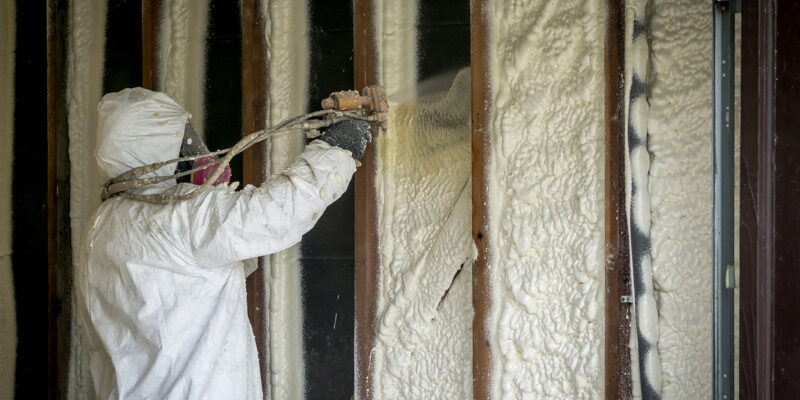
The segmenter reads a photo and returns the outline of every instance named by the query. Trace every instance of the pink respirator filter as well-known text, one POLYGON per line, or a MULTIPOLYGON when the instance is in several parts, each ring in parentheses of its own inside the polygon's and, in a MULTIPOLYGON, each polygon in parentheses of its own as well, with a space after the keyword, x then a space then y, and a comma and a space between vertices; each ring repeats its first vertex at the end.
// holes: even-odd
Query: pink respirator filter
MULTIPOLYGON (((207 157, 201 158, 194 162, 193 168, 196 168, 209 165, 209 167, 196 172, 191 175, 191 183, 197 185, 201 185, 208 181, 217 169, 219 160, 217 157, 211 156, 207 157)), ((226 166, 223 173, 220 176, 212 185, 215 186, 222 184, 229 184, 231 177, 231 170, 229 166, 226 166)))

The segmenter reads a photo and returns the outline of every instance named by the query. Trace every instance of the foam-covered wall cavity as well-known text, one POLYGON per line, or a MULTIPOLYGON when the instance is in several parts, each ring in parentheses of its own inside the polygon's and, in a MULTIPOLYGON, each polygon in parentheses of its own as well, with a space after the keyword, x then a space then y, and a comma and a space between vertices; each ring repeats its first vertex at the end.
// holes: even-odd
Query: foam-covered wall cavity
POLYGON ((512 2, 489 0, 488 7, 491 102, 490 118, 491 146, 489 181, 490 250, 492 282, 492 308, 488 326, 493 350, 492 397, 496 399, 538 398, 601 398, 603 394, 603 357, 604 185, 604 124, 603 40, 605 25, 604 2, 576 0, 563 1, 525 0, 512 2))
POLYGON ((657 399, 661 390, 661 363, 657 347, 658 335, 658 312, 653 286, 650 223, 651 212, 648 185, 648 176, 650 165, 650 155, 647 148, 647 127, 649 107, 647 96, 649 45, 646 32, 647 16, 647 2, 643 0, 629 0, 626 5, 625 75, 626 81, 625 92, 626 106, 626 202, 630 243, 630 258, 632 274, 632 291, 634 299, 632 311, 632 379, 634 398, 657 399))
POLYGON ((14 290, 11 258, 12 252, 12 211, 11 207, 14 113, 14 79, 16 23, 15 1, 2 1, 0 5, 0 164, 0 225, 6 228, 0 230, 0 398, 9 399, 14 397, 15 368, 17 339, 16 332, 16 320, 14 290))
MULTIPOLYGON (((102 95, 102 91, 105 37, 106 0, 74 0, 69 3, 69 26, 71 27, 67 41, 68 111, 68 126, 70 169, 70 222, 73 260, 77 260, 82 237, 87 223, 100 203, 100 195, 101 179, 94 156, 97 121, 97 106, 102 95)), ((80 330, 84 328, 76 323, 77 318, 73 318, 71 333, 70 378, 68 395, 71 399, 93 397, 93 386, 89 370, 88 355, 83 352, 80 340, 80 330)))
POLYGON ((166 93, 191 113, 194 127, 202 136, 204 132, 204 100, 206 49, 206 29, 208 18, 208 0, 164 0, 162 6, 164 15, 159 23, 158 44, 158 89, 166 93))
POLYGON ((373 4, 375 17, 374 24, 376 34, 375 39, 378 52, 378 79, 384 87, 390 100, 397 102, 410 102, 416 100, 417 72, 417 61, 418 63, 416 26, 418 15, 418 6, 416 0, 401 1, 387 0, 374 0, 373 4))
MULTIPOLYGON (((634 266, 634 282, 637 299, 638 360, 634 358, 634 364, 642 363, 642 387, 635 387, 634 397, 672 399, 707 398, 711 396, 712 372, 712 30, 711 4, 689 1, 658 0, 654 1, 627 0, 627 13, 635 16, 626 45, 627 84, 629 88, 629 180, 632 254, 634 266), (637 250, 637 234, 647 242, 637 250), (636 263, 642 255, 644 262, 636 263)), ((738 222, 738 154, 739 54, 737 50, 736 117, 736 148, 735 209, 738 222)), ((738 271, 738 235, 736 237, 735 263, 738 271)), ((738 344, 738 305, 735 336, 738 344)), ((741 39, 737 20, 737 43, 741 39)))
MULTIPOLYGON (((263 263, 266 293, 264 308, 267 312, 267 352, 265 356, 268 380, 265 395, 266 399, 303 399, 305 390, 303 351, 301 280, 300 250, 298 245, 282 252, 265 257, 263 263)), ((272 0, 265 3, 261 16, 265 21, 265 37, 268 48, 266 63, 268 88, 266 116, 268 126, 272 126, 287 118, 305 113, 307 104, 308 61, 309 56, 307 3, 293 0, 272 0)), ((264 169, 267 176, 283 169, 303 150, 304 140, 301 135, 287 134, 272 139, 267 143, 264 169)))
POLYGON ((652 3, 649 21, 651 64, 649 83, 648 149, 652 160, 649 173, 649 185, 651 212, 652 269, 659 314, 658 352, 661 356, 663 376, 662 397, 668 399, 709 398, 711 394, 712 372, 712 229, 712 12, 710 3, 687 0, 657 0, 652 3))
POLYGON ((377 184, 380 266, 379 296, 377 310, 374 389, 376 398, 397 399, 472 398, 472 345, 471 268, 474 251, 471 236, 470 74, 467 68, 459 72, 448 91, 418 99, 415 103, 394 104, 390 113, 388 134, 379 138, 379 163, 377 184))
POLYGON ((68 123, 70 170, 70 212, 73 254, 73 260, 76 260, 85 225, 100 203, 99 193, 102 183, 94 156, 97 121, 97 106, 102 96, 105 36, 106 0, 76 0, 70 2, 69 15, 70 33, 67 41, 68 107, 68 123))

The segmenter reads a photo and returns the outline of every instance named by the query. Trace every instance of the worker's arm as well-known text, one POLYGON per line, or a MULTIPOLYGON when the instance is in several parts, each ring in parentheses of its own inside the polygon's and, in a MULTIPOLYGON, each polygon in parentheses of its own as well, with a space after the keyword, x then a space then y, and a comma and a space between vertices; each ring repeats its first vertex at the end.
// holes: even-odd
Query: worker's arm
MULTIPOLYGON (((214 191, 202 198, 191 219, 191 243, 194 256, 199 264, 211 266, 228 264, 237 261, 278 252, 299 242, 302 236, 313 227, 325 209, 345 192, 356 168, 353 152, 362 154, 368 140, 350 151, 319 140, 312 142, 293 164, 283 171, 270 177, 261 187, 249 187, 239 192, 230 193, 222 190, 214 191)), ((354 132, 349 126, 347 134, 337 136, 360 135, 364 132, 354 132)))

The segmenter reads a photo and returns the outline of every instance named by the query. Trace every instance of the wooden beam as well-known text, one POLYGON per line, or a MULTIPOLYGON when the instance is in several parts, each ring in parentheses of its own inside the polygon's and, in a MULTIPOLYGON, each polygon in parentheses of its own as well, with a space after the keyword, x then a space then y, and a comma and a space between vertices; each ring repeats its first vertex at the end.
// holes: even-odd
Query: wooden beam
POLYGON ((743 2, 742 26, 741 123, 740 305, 740 398, 760 400, 794 398, 800 390, 797 372, 800 368, 800 305, 797 299, 800 276, 797 253, 800 242, 800 212, 796 204, 800 195, 800 170, 797 156, 800 152, 800 112, 800 99, 797 95, 800 89, 800 30, 796 29, 800 16, 800 3, 788 0, 756 0, 743 2))
POLYGON ((69 204, 70 200, 69 193, 70 167, 68 155, 67 102, 67 67, 66 44, 68 29, 68 2, 64 0, 49 0, 48 11, 47 58, 47 176, 48 256, 48 292, 49 296, 48 309, 48 399, 65 399, 67 394, 70 346, 72 259, 70 231, 69 204))
POLYGON ((629 244, 626 209, 625 180, 625 156, 624 53, 625 17, 624 0, 607 0, 605 48, 605 228, 605 366, 605 399, 630 399, 632 395, 630 341, 630 304, 621 302, 621 296, 631 296, 629 244))
MULTIPOLYGON (((267 79, 265 21, 261 12, 264 7, 264 0, 243 0, 241 4, 242 18, 242 136, 267 127, 266 115, 268 83, 267 79)), ((254 332, 259 359, 262 389, 263 393, 268 393, 267 358, 268 344, 267 331, 268 327, 267 312, 264 306, 266 295, 263 258, 259 258, 258 267, 246 280, 247 291, 248 314, 254 332)), ((266 178, 266 142, 260 142, 251 147, 243 153, 243 183, 259 186, 266 178)))
MULTIPOLYGON (((375 360, 372 351, 375 345, 375 333, 379 258, 378 257, 377 210, 375 189, 376 155, 375 146, 368 146, 365 154, 361 161, 362 165, 355 174, 355 213, 354 217, 355 233, 354 276, 355 306, 355 339, 356 399, 369 400, 373 398, 372 386, 375 360)), ((354 0, 353 6, 354 16, 354 83, 357 90, 377 83, 377 52, 374 27, 374 8, 372 0, 354 0)))
POLYGON ((491 276, 489 268, 491 261, 488 205, 489 198, 488 189, 489 158, 491 153, 491 141, 489 125, 490 86, 489 73, 488 26, 485 9, 487 0, 471 0, 471 74, 472 96, 472 232, 478 255, 473 265, 473 307, 474 311, 473 330, 473 399, 489 399, 491 392, 491 364, 492 351, 487 323, 491 310, 491 276))
POLYGON ((163 2, 160 0, 142 0, 142 87, 152 90, 160 90, 159 67, 158 47, 160 31, 160 22, 163 10, 163 2))

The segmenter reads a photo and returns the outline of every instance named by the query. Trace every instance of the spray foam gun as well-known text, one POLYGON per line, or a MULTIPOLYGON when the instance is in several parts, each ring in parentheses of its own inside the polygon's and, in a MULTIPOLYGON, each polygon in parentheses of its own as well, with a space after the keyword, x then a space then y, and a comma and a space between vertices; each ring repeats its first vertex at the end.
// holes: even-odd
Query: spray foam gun
POLYGON ((166 204, 192 199, 212 186, 224 172, 232 158, 253 145, 279 133, 302 132, 307 138, 312 139, 321 136, 319 129, 327 127, 337 122, 350 119, 369 121, 373 126, 373 132, 386 131, 387 126, 388 104, 384 89, 379 86, 371 86, 363 89, 361 93, 355 90, 335 92, 322 101, 322 110, 309 113, 288 119, 272 127, 254 132, 246 136, 230 148, 160 162, 132 169, 107 181, 103 186, 101 197, 103 201, 115 196, 121 196, 136 200, 158 204, 166 204), (131 189, 147 186, 186 176, 213 166, 215 170, 202 185, 185 194, 169 194, 165 193, 145 194, 131 193, 131 189), (141 177, 155 172, 164 166, 184 161, 193 161, 211 156, 223 156, 217 164, 208 164, 167 176, 141 177))

